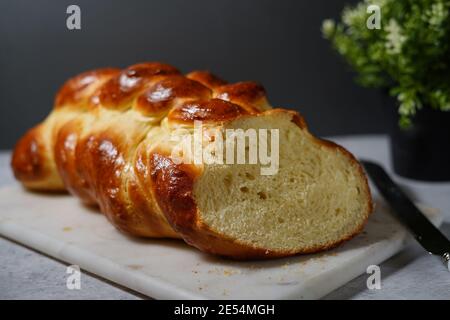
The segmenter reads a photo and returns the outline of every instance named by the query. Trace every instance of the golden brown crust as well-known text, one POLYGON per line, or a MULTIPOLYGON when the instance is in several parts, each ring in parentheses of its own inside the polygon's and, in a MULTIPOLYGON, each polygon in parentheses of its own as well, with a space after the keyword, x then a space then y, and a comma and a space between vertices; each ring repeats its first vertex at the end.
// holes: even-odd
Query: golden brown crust
POLYGON ((166 113, 175 106, 176 99, 184 98, 195 99, 209 99, 211 96, 211 90, 200 83, 180 75, 168 76, 154 83, 140 95, 137 98, 135 109, 145 116, 160 115, 166 113))
POLYGON ((113 68, 106 68, 85 72, 70 79, 62 86, 55 98, 55 109, 69 104, 76 105, 82 102, 87 98, 86 94, 90 86, 97 83, 102 79, 108 79, 113 76, 117 74, 121 70, 113 68))
POLYGON ((244 114, 248 114, 248 111, 236 104, 219 99, 212 99, 208 100, 201 100, 189 101, 171 110, 168 116, 169 121, 188 123, 193 123, 194 121, 217 122, 234 119, 244 114))
POLYGON ((43 134, 45 127, 42 123, 27 132, 18 142, 15 147, 11 160, 11 164, 15 178, 22 182, 25 187, 31 189, 43 191, 64 191, 61 179, 56 171, 51 157, 51 153, 44 139, 43 134))
POLYGON ((161 63, 152 62, 148 63, 142 63, 131 66, 127 68, 112 78, 100 87, 96 95, 99 104, 106 108, 118 110, 123 109, 127 102, 128 102, 147 85, 149 84, 150 80, 156 76, 179 74, 179 71, 175 68, 169 65, 161 63))
MULTIPOLYGON (((150 164, 152 157, 146 150, 144 145, 137 150, 137 155, 133 162, 134 174, 135 179, 133 183, 140 186, 140 197, 143 202, 140 206, 144 207, 145 206, 148 211, 152 213, 153 224, 152 228, 158 231, 159 236, 161 237, 182 238, 169 224, 164 214, 161 210, 156 200, 155 196, 153 178, 150 164)), ((132 194, 131 190, 129 194, 132 194)))
POLYGON ((218 87, 226 84, 227 82, 219 78, 211 73, 207 71, 194 71, 188 74, 185 76, 189 79, 194 80, 198 82, 211 89, 214 89, 218 87))
POLYGON ((261 111, 259 105, 266 103, 266 92, 264 88, 260 83, 254 82, 249 81, 247 82, 240 82, 232 84, 224 85, 216 88, 215 95, 216 98, 231 102, 236 103, 242 106, 251 112, 252 111, 261 111))
MULTIPOLYGON (((123 70, 108 68, 85 72, 67 81, 55 97, 55 109, 43 123, 32 129, 18 142, 12 157, 12 165, 16 178, 29 188, 39 190, 68 190, 86 203, 98 205, 110 222, 120 230, 133 236, 182 238, 188 243, 204 251, 237 259, 258 259, 279 257, 302 253, 312 253, 333 247, 357 234, 359 230, 335 243, 309 248, 299 251, 272 251, 247 245, 216 232, 202 222, 193 194, 194 183, 202 173, 202 168, 184 164, 175 164, 168 155, 165 144, 158 145, 158 135, 153 134, 153 129, 162 129, 160 123, 165 117, 170 125, 191 126, 196 119, 219 125, 243 117, 251 117, 281 112, 291 115, 292 121, 302 129, 307 131, 306 123, 297 112, 279 109, 270 109, 264 88, 256 82, 244 82, 229 84, 206 71, 195 71, 183 76, 176 68, 162 63, 150 62, 133 65, 123 70)), ((349 158, 364 180, 369 206, 367 218, 372 209, 370 194, 365 175, 356 159, 345 149, 330 142, 314 138, 316 143, 339 151, 349 158)))
POLYGON ((33 181, 43 179, 48 173, 46 169, 45 158, 44 154, 45 150, 43 145, 39 138, 39 132, 41 125, 29 130, 17 143, 15 149, 16 150, 13 154, 12 161, 12 165, 16 179, 23 181, 33 181))
POLYGON ((169 222, 175 231, 183 233, 190 230, 195 222, 197 207, 194 200, 193 193, 193 187, 194 181, 197 175, 195 169, 185 164, 175 164, 170 157, 157 153, 150 154, 149 165, 152 190, 159 206, 167 218, 169 222))
POLYGON ((78 197, 86 204, 93 205, 97 204, 95 196, 87 182, 80 173, 78 165, 81 160, 77 156, 77 148, 79 144, 82 122, 78 119, 74 119, 63 127, 58 133, 54 147, 55 161, 60 176, 69 192, 78 197))

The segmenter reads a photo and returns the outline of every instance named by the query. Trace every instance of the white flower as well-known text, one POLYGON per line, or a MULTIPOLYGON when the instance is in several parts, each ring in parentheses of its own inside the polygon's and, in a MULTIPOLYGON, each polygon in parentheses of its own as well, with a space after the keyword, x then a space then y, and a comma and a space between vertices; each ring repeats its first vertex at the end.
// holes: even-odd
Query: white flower
POLYGON ((388 53, 391 54, 399 54, 401 51, 403 44, 407 39, 407 37, 402 34, 402 30, 395 19, 390 19, 389 23, 384 27, 385 31, 387 32, 386 39, 387 40, 385 45, 388 53))
POLYGON ((430 9, 425 12, 424 16, 424 20, 429 22, 428 23, 433 26, 437 26, 441 25, 443 21, 447 18, 448 14, 448 10, 445 10, 443 2, 439 2, 432 5, 430 9))
POLYGON ((327 19, 323 21, 322 26, 322 32, 326 37, 330 37, 334 32, 335 28, 335 23, 334 21, 330 19, 327 19))
POLYGON ((364 2, 368 5, 377 5, 381 7, 385 5, 385 4, 390 1, 387 0, 365 0, 364 2))
POLYGON ((354 25, 362 21, 366 21, 366 5, 363 3, 358 3, 354 8, 346 7, 343 11, 342 16, 342 20, 345 25, 350 26, 354 25))

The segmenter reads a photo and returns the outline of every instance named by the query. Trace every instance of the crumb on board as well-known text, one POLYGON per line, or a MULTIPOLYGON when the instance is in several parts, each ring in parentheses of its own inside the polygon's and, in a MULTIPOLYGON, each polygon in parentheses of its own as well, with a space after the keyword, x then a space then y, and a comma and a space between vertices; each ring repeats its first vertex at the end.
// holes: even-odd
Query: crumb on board
POLYGON ((69 232, 72 231, 72 227, 64 227, 62 230, 65 232, 69 232))
POLYGON ((229 276, 237 274, 240 274, 241 272, 240 270, 236 270, 223 268, 224 269, 220 268, 215 267, 215 268, 208 270, 208 274, 216 274, 220 275, 229 276))
POLYGON ((240 270, 224 269, 223 272, 224 275, 227 276, 233 275, 236 274, 240 274, 241 272, 240 270))
POLYGON ((127 265, 127 267, 133 270, 139 270, 143 268, 143 266, 141 265, 133 264, 129 264, 131 265, 127 265))
POLYGON ((332 252, 328 254, 331 256, 336 256, 339 254, 336 252, 332 252))

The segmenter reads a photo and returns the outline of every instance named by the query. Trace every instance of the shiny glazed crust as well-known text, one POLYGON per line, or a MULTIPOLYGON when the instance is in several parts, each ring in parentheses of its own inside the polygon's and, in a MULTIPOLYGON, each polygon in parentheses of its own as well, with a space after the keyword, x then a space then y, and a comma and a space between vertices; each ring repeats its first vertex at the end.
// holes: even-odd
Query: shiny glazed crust
MULTIPOLYGON (((286 252, 248 246, 214 231, 202 222, 193 193, 194 184, 204 171, 202 165, 175 164, 170 157, 170 146, 167 142, 168 135, 179 127, 191 127, 196 119, 218 126, 241 117, 256 117, 260 115, 281 112, 291 114, 293 122, 306 131, 305 120, 296 112, 280 109, 272 109, 267 101, 264 88, 256 82, 243 82, 229 84, 206 71, 195 71, 184 76, 175 68, 166 64, 150 62, 137 64, 122 70, 110 68, 85 72, 67 81, 56 95, 54 109, 47 119, 24 135, 17 144, 12 157, 12 167, 16 178, 28 189, 47 191, 60 191, 67 190, 89 205, 97 205, 115 227, 124 232, 134 236, 180 238, 203 251, 238 259, 269 258, 321 251, 335 246, 359 233, 364 223, 353 233, 337 242, 324 246, 286 252)), ((358 168, 365 185, 369 210, 366 216, 371 212, 372 204, 366 178, 359 164, 351 154, 343 148, 331 142, 315 139, 316 143, 338 150, 347 156, 358 168)))

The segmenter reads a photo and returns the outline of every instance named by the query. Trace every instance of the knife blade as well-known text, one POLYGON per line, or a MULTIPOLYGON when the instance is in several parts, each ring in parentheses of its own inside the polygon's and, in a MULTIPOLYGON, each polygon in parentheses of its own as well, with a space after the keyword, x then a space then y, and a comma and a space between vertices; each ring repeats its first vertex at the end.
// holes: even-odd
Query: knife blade
POLYGON ((450 241, 439 231, 413 203, 405 194, 395 182, 391 179, 382 166, 372 161, 362 160, 361 162, 366 170, 371 179, 391 208, 394 214, 401 223, 405 225, 415 238, 429 253, 441 256, 446 267, 450 272, 450 241))

